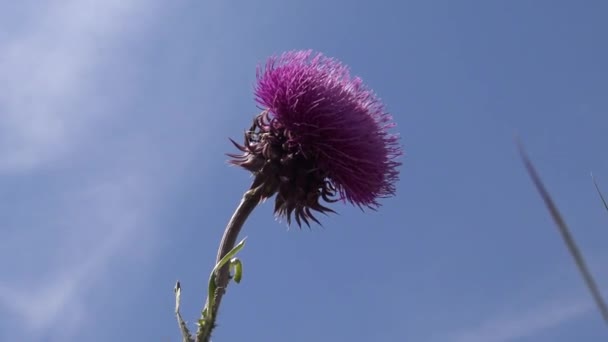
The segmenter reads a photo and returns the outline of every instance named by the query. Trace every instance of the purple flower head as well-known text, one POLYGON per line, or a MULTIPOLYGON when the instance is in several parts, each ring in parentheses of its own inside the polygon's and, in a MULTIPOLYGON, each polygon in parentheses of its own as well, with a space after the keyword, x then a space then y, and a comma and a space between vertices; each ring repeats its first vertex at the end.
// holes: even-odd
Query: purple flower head
POLYGON ((269 58, 265 67, 258 67, 255 92, 256 100, 265 110, 257 116, 250 130, 246 132, 244 145, 234 144, 242 151, 243 155, 231 155, 233 164, 241 166, 253 173, 255 177, 254 186, 264 186, 264 198, 269 197, 276 193, 275 214, 286 217, 289 223, 293 213, 299 226, 302 220, 308 225, 308 218, 318 223, 311 211, 334 212, 319 203, 319 199, 329 202, 344 200, 361 207, 375 208, 379 206, 378 199, 394 195, 400 162, 395 161, 402 153, 397 137, 387 131, 394 126, 391 116, 386 113, 381 102, 370 89, 366 88, 360 78, 350 76, 348 68, 336 60, 311 51, 290 51, 280 56, 269 58))

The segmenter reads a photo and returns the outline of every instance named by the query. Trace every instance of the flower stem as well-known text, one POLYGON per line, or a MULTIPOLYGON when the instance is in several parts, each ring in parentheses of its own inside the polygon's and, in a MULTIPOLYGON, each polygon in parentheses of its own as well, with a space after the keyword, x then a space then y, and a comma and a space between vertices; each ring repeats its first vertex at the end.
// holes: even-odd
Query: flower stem
MULTIPOLYGON (((241 230, 245 222, 262 198, 262 187, 255 187, 248 190, 244 195, 239 205, 232 216, 225 229, 217 254, 216 263, 219 263, 222 258, 235 247, 236 241, 241 230)), ((209 342, 212 330, 215 326, 215 322, 222 298, 226 291, 226 288, 230 280, 230 272, 229 267, 228 263, 217 271, 215 279, 217 287, 214 296, 213 307, 208 309, 210 313, 204 325, 200 325, 196 335, 196 342, 209 342)))

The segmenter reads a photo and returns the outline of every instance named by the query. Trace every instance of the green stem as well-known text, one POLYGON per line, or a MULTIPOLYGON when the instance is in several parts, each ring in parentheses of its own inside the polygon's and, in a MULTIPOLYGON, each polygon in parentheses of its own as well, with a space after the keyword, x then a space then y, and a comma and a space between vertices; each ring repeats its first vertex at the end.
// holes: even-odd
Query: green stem
MULTIPOLYGON (((262 198, 262 187, 258 187, 249 190, 245 193, 239 205, 227 225, 218 250, 216 261, 218 263, 234 248, 239 234, 245 222, 262 198)), ((214 296, 214 300, 207 300, 207 303, 213 303, 212 308, 206 308, 208 311, 207 316, 200 319, 205 320, 205 324, 199 325, 196 336, 196 342, 209 342, 212 331, 215 326, 215 322, 222 298, 226 291, 226 288, 230 280, 230 265, 229 263, 218 269, 215 279, 217 285, 214 296)))

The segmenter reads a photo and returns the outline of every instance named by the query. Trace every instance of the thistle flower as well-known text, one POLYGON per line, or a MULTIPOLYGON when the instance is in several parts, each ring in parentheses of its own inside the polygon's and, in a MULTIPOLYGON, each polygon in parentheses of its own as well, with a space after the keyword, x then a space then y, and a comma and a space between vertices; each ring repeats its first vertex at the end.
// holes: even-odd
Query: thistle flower
POLYGON ((387 131, 394 126, 391 116, 386 113, 381 102, 372 91, 364 86, 360 78, 350 76, 348 68, 338 61, 310 51, 290 51, 278 57, 271 57, 264 67, 258 67, 255 94, 256 100, 264 109, 254 120, 250 130, 246 130, 243 145, 231 140, 242 154, 230 154, 232 164, 243 167, 254 175, 254 182, 244 195, 225 228, 218 250, 215 266, 209 279, 208 296, 199 320, 195 340, 191 335, 179 312, 180 284, 176 284, 176 316, 184 341, 197 342, 209 342, 214 328, 220 304, 231 279, 238 283, 242 272, 242 263, 233 256, 243 247, 243 241, 237 245, 236 240, 246 220, 260 202, 276 194, 274 214, 286 218, 289 225, 293 214, 298 225, 309 224, 309 220, 319 223, 312 212, 328 213, 334 211, 321 204, 320 200, 330 203, 342 200, 358 206, 374 209, 380 205, 377 199, 394 195, 400 162, 395 161, 402 153, 397 137, 387 131), (235 268, 235 275, 231 277, 230 268, 235 268))
POLYGON ((292 213, 300 227, 303 220, 309 226, 309 219, 319 223, 312 211, 323 213, 334 211, 320 203, 320 199, 329 203, 341 200, 349 202, 360 207, 376 208, 380 205, 377 199, 394 195, 399 163, 395 159, 402 154, 397 137, 387 131, 394 126, 391 116, 385 112, 382 103, 370 89, 366 88, 360 78, 350 76, 348 68, 340 62, 309 50, 288 52, 278 57, 270 57, 264 67, 258 67, 255 94, 256 100, 265 110, 255 118, 252 127, 246 132, 243 145, 230 140, 243 154, 229 154, 232 163, 252 172, 255 178, 252 188, 260 187, 263 199, 276 195, 274 215, 285 217, 290 224, 292 213))

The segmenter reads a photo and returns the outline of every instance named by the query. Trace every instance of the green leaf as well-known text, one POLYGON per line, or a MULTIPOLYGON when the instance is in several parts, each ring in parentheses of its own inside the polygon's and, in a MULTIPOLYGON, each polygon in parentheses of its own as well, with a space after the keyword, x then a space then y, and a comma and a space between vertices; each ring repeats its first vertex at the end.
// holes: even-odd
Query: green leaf
POLYGON ((230 263, 231 269, 234 269, 234 274, 233 278, 236 283, 240 283, 242 276, 242 262, 237 258, 231 258, 230 263))
MULTIPOLYGON (((217 286, 215 279, 215 275, 217 271, 232 260, 233 258, 244 246, 246 238, 242 240, 217 263, 211 272, 209 279, 207 304, 203 311, 203 315, 206 319, 211 314, 214 303, 215 298, 215 293, 217 286)), ((238 282, 236 279, 236 273, 235 276, 235 280, 238 284, 242 276, 242 267, 241 263, 238 259, 234 258, 236 261, 233 266, 231 262, 231 264, 235 269, 238 274, 238 282)))

